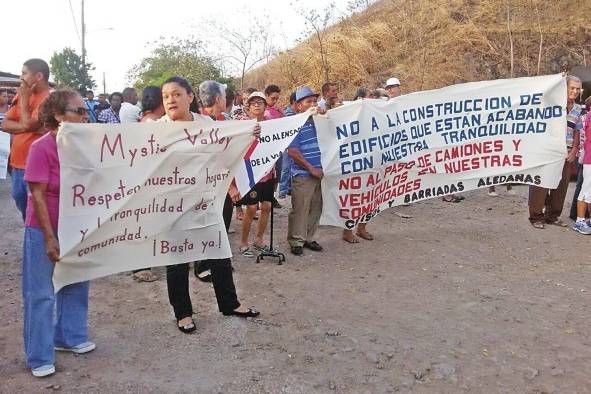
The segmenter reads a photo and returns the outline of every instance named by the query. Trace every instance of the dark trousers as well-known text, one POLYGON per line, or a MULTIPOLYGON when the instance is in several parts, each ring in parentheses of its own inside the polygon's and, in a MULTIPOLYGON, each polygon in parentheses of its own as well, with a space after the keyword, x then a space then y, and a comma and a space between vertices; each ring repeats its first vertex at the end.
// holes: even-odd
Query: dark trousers
POLYGON ((224 222, 226 229, 226 231, 228 231, 231 223, 233 212, 234 205, 229 195, 226 195, 226 198, 224 202, 223 212, 223 216, 224 222))
POLYGON ((547 223, 555 222, 561 215, 571 176, 571 163, 565 161, 563 166, 562 177, 556 189, 550 189, 534 186, 530 186, 529 193, 529 220, 532 222, 544 221, 547 223))
POLYGON ((276 162, 274 167, 275 171, 274 184, 275 182, 274 189, 275 187, 275 191, 281 180, 283 163, 283 155, 280 155, 278 160, 276 162))
MULTIPOLYGON (((228 231, 231 223, 233 212, 234 204, 228 194, 224 203, 223 211, 223 215, 226 231, 228 231)), ((195 276, 210 269, 209 264, 209 260, 198 261, 194 262, 194 268, 195 276)))
MULTIPOLYGON (((223 313, 229 313, 240 306, 237 296, 233 278, 231 259, 227 258, 225 259, 212 259, 202 261, 211 271, 213 285, 218 305, 219 311, 223 313)), ((167 283, 169 300, 174 310, 175 316, 178 320, 192 316, 193 312, 190 296, 189 287, 189 263, 180 264, 167 266, 167 283)), ((226 229, 228 229, 231 221, 233 206, 230 197, 226 196, 223 213, 226 229)))
MULTIPOLYGON (((238 301, 232 273, 231 259, 227 258, 225 259, 213 259, 207 260, 211 270, 213 285, 218 305, 219 311, 223 313, 228 313, 241 306, 238 301)), ((189 289, 189 263, 167 266, 167 283, 169 299, 174 311, 175 316, 178 320, 192 316, 193 312, 189 289)))

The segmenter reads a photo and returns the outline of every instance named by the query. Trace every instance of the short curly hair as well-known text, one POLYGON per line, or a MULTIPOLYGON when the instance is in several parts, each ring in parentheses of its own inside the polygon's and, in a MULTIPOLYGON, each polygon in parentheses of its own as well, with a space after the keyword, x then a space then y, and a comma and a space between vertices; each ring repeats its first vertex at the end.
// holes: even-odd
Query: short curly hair
POLYGON ((59 122, 55 117, 56 114, 64 114, 70 99, 80 94, 75 91, 70 89, 58 89, 51 93, 41 106, 39 110, 39 121, 45 125, 45 127, 56 130, 59 126, 59 122))

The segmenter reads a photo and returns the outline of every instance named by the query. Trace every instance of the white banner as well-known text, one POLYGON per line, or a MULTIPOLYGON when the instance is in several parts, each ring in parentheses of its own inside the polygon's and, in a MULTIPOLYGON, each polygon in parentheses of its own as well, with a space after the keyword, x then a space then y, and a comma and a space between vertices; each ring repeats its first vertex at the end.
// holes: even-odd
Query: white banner
POLYGON ((301 127, 310 116, 308 112, 300 114, 277 119, 260 122, 261 130, 259 139, 250 147, 245 156, 243 161, 239 163, 236 169, 236 184, 242 196, 246 195, 258 181, 271 171, 277 161, 281 156, 282 153, 292 141, 301 127))
POLYGON ((329 111, 328 116, 314 116, 321 151, 324 176, 322 180, 323 210, 320 223, 347 228, 369 221, 381 211, 393 206, 504 183, 519 183, 555 188, 559 182, 566 154, 565 131, 566 82, 562 74, 538 77, 468 83, 447 87, 442 89, 405 95, 389 101, 375 100, 361 100, 329 111))
POLYGON ((10 153, 10 143, 11 141, 10 134, 0 131, 0 179, 6 179, 8 166, 8 162, 10 153))
POLYGON ((59 131, 57 140, 61 169, 59 235, 61 258, 54 271, 54 285, 56 291, 65 285, 138 268, 175 264, 202 259, 231 257, 231 253, 222 216, 222 209, 234 169, 252 143, 255 121, 226 121, 222 122, 166 122, 115 124, 65 124, 59 131))

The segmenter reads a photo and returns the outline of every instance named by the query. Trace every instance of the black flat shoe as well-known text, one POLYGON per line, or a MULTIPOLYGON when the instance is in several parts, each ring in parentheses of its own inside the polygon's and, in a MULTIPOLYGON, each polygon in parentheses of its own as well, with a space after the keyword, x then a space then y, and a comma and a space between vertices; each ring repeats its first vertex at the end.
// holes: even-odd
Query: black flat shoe
POLYGON ((323 250, 322 246, 315 241, 310 241, 312 242, 305 242, 303 246, 313 251, 317 251, 318 252, 323 250))
POLYGON ((180 331, 186 334, 189 334, 195 331, 196 331, 196 326, 194 322, 193 321, 187 325, 181 326, 178 325, 178 319, 177 321, 177 326, 180 331))
POLYGON ((256 317, 260 315, 260 312, 259 312, 252 308, 249 308, 247 312, 232 311, 230 312, 223 312, 223 315, 228 316, 235 316, 245 318, 252 317, 256 317))

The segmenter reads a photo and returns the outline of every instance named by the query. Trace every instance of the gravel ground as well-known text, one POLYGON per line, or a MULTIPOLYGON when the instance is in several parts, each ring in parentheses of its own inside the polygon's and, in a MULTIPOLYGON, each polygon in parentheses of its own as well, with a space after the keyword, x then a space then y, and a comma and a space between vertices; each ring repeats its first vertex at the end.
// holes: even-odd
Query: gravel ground
MULTIPOLYGON (((562 228, 532 229, 527 220, 527 188, 516 186, 517 196, 508 196, 501 187, 501 197, 491 198, 483 191, 465 193, 466 200, 456 205, 437 199, 386 211, 368 226, 377 239, 350 246, 341 240, 339 229, 320 228, 318 241, 326 248, 323 253, 306 252, 304 257, 289 256, 285 240, 288 208, 276 211, 279 248, 287 253, 287 262, 280 266, 268 261, 259 264, 241 256, 234 258, 235 278, 241 301, 262 311, 260 319, 246 320, 222 316, 217 310, 212 286, 190 278, 197 328, 195 335, 183 335, 176 328, 167 298, 163 267, 155 270, 160 279, 152 283, 135 283, 128 272, 92 281, 90 307, 90 334, 98 349, 86 355, 57 354, 57 374, 43 379, 33 378, 24 365, 22 334, 21 267, 22 225, 11 200, 9 181, 0 181, 1 220, 3 235, 0 244, 0 376, 2 393, 392 393, 591 393, 590 265, 591 239, 562 228)), ((238 231, 230 236, 236 246, 238 231)))

